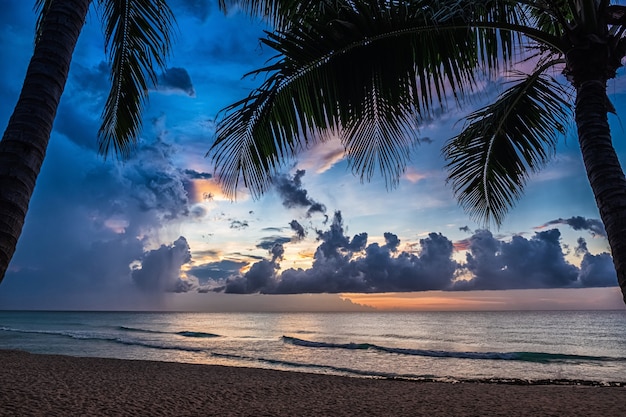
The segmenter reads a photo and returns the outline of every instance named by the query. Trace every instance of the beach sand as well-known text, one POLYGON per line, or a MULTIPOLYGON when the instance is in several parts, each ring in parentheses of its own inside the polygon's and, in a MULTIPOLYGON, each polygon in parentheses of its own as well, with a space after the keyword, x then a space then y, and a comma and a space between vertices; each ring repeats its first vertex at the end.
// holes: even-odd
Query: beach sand
POLYGON ((511 385, 503 384, 423 382, 358 378, 220 366, 30 354, 16 351, 0 351, 0 416, 389 416, 598 416, 607 417, 626 416, 626 388, 561 385, 511 385))

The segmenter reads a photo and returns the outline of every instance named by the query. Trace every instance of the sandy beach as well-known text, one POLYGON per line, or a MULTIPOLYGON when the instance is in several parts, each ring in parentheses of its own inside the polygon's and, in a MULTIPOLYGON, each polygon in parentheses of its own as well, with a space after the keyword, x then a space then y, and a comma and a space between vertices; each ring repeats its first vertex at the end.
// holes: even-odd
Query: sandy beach
POLYGON ((535 385, 530 386, 478 383, 448 383, 356 378, 245 368, 159 362, 75 357, 52 355, 38 355, 15 351, 0 351, 0 416, 7 416, 523 416, 626 416, 626 387, 535 385))

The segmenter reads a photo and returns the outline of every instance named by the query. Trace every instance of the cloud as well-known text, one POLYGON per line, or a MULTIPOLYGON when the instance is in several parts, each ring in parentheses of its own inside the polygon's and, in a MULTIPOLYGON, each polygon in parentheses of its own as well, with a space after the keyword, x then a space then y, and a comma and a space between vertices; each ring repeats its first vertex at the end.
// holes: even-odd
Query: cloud
POLYGON ((258 248, 270 250, 277 244, 284 244, 290 242, 292 238, 281 236, 277 236, 268 236, 263 238, 256 246, 258 248))
POLYGON ((271 262, 274 263, 283 260, 283 256, 285 251, 283 245, 280 243, 276 243, 270 250, 270 254, 272 255, 272 258, 271 262))
POLYGON ((188 178, 193 179, 210 179, 214 176, 212 174, 204 172, 199 172, 195 170, 190 169, 186 169, 182 171, 188 178))
POLYGON ((350 238, 344 234, 342 212, 335 212, 332 223, 327 231, 317 231, 318 238, 321 242, 315 253, 313 265, 310 269, 288 269, 279 274, 279 261, 282 254, 282 245, 273 247, 273 260, 263 260, 252 265, 247 273, 228 278, 225 286, 217 288, 228 293, 243 293, 258 292, 272 294, 363 292, 420 291, 449 288, 457 265, 451 258, 453 247, 452 242, 440 234, 432 233, 426 238, 420 241, 421 251, 419 255, 402 252, 395 257, 400 241, 394 233, 384 233, 385 244, 373 243, 367 246, 367 233, 360 233, 350 238))
POLYGON ((345 147, 337 137, 333 140, 327 140, 321 143, 316 144, 302 151, 298 156, 298 165, 301 169, 310 170, 318 174, 324 173, 329 170, 334 166, 345 159, 345 147))
POLYGON ((148 251, 179 236, 178 224, 194 215, 185 188, 185 182, 190 179, 184 172, 174 166, 172 160, 176 152, 176 147, 166 142, 164 134, 151 141, 143 139, 131 157, 123 163, 115 161, 103 161, 95 152, 61 136, 53 136, 29 211, 29 216, 2 290, 4 297, 22 301, 21 307, 51 306, 53 298, 58 304, 55 308, 78 306, 93 308, 124 308, 141 306, 146 309, 161 308, 162 297, 141 290, 132 278, 131 264, 146 258, 148 251), (93 304, 85 305, 87 299, 92 300, 93 304))
POLYGON ((194 287, 194 282, 181 278, 181 267, 191 261, 191 253, 186 239, 181 236, 170 245, 161 245, 160 248, 146 252, 140 261, 140 266, 132 270, 132 279, 137 286, 144 291, 151 292, 186 292, 194 287))
POLYGON ((205 284, 211 280, 216 281, 228 278, 230 276, 235 275, 244 267, 248 265, 249 262, 228 260, 222 260, 220 261, 207 263, 199 266, 195 266, 188 270, 188 274, 192 275, 198 279, 200 284, 205 284))
POLYGON ((245 221, 233 220, 230 225, 229 227, 232 229, 236 229, 239 230, 244 229, 249 227, 249 225, 247 221, 245 221))
POLYGON ((228 279, 224 288, 224 293, 237 294, 244 294, 264 292, 266 288, 270 288, 274 286, 274 282, 275 272, 278 266, 276 263, 268 260, 262 260, 252 265, 249 271, 244 275, 231 278, 228 279))
POLYGON ((303 226, 296 220, 292 220, 289 224, 291 228, 296 234, 294 239, 297 241, 304 239, 306 236, 306 232, 303 226))
POLYGON ((581 256, 588 252, 588 247, 586 242, 584 238, 581 237, 577 239, 577 246, 575 249, 575 253, 577 256, 581 256))
POLYGON ((579 276, 580 286, 585 288, 594 287, 611 287, 615 286, 617 282, 617 278, 612 258, 609 253, 604 252, 597 255, 587 253, 584 255, 581 263, 579 276))
MULTIPOLYGON (((558 288, 570 288, 596 286, 600 283, 615 285, 617 281, 615 271, 604 267, 606 259, 604 255, 594 258, 588 257, 584 267, 578 268, 568 262, 565 258, 560 240, 560 233, 558 228, 535 233, 530 239, 515 235, 510 242, 497 240, 490 232, 485 230, 477 231, 471 238, 463 269, 471 274, 473 278, 456 281, 451 290, 493 290, 516 289, 558 288)), ((585 246, 579 240, 579 247, 585 246)))
POLYGON ((590 232, 593 236, 599 236, 606 237, 606 232, 603 224, 600 220, 596 219, 588 219, 581 216, 575 216, 570 218, 566 219, 561 218, 554 220, 548 222, 540 226, 536 227, 536 229, 540 229, 559 224, 563 224, 568 225, 577 231, 582 230, 586 230, 590 232))
POLYGON ((428 175, 422 172, 417 171, 414 167, 408 167, 405 171, 402 177, 412 183, 416 183, 428 177, 428 175))
POLYGON ((190 97, 195 97, 195 91, 190 77, 186 69, 177 67, 173 67, 167 69, 159 78, 157 86, 156 85, 157 91, 167 93, 180 93, 188 95, 190 97))
POLYGON ((106 62, 102 61, 92 66, 86 66, 73 61, 67 85, 54 122, 54 131, 63 135, 76 144, 85 149, 96 152, 98 148, 96 137, 101 121, 100 116, 102 112, 111 86, 110 81, 110 67, 106 62))
POLYGON ((287 208, 302 208, 307 210, 307 217, 317 212, 323 214, 326 212, 326 207, 322 204, 317 202, 309 197, 307 191, 302 186, 301 178, 305 175, 306 170, 297 170, 292 179, 286 175, 280 175, 274 178, 275 188, 282 200, 283 206, 287 208))
POLYGON ((399 251, 400 241, 397 235, 389 232, 384 233, 385 244, 369 243, 367 233, 356 234, 351 238, 345 234, 341 212, 336 211, 328 230, 316 230, 319 243, 315 252, 313 264, 309 269, 295 268, 281 270, 280 265, 287 240, 269 239, 260 246, 270 251, 271 259, 263 259, 253 264, 247 272, 232 275, 225 280, 216 280, 213 284, 206 282, 216 291, 231 293, 295 294, 306 293, 375 293, 427 291, 432 290, 455 291, 599 287, 616 285, 616 277, 609 254, 591 255, 583 242, 579 242, 579 251, 584 251, 580 269, 566 260, 558 229, 536 232, 533 237, 514 236, 508 241, 502 240, 486 230, 478 230, 465 241, 466 259, 464 263, 455 261, 452 256, 456 245, 440 233, 432 233, 420 240, 418 253, 399 251))
POLYGON ((588 250, 586 242, 582 237, 577 240, 577 245, 575 252, 577 256, 583 256, 580 267, 579 277, 580 287, 611 287, 616 285, 617 278, 612 258, 609 253, 604 252, 596 255, 591 254, 588 250))

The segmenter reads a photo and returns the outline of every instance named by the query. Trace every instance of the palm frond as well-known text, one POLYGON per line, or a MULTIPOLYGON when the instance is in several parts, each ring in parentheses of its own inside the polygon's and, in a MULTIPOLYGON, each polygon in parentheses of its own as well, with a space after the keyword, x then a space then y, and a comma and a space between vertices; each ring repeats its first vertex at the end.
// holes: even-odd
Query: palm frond
POLYGON ((493 221, 496 225, 500 225, 505 214, 520 197, 529 175, 542 168, 554 152, 557 140, 564 132, 570 109, 564 90, 554 79, 543 74, 544 66, 515 84, 503 93, 496 102, 473 113, 467 118, 467 124, 461 133, 449 141, 442 152, 447 160, 448 178, 461 205, 473 218, 487 224, 493 221))
MULTIPOLYGON (((407 146, 416 141, 415 126, 434 110, 445 107, 448 99, 461 100, 475 85, 475 71, 482 67, 496 67, 498 60, 493 57, 508 55, 514 38, 503 36, 492 42, 489 52, 481 58, 477 50, 494 29, 490 28, 471 29, 462 13, 437 14, 432 1, 393 2, 379 0, 344 3, 341 7, 325 9, 325 13, 293 26, 289 30, 270 33, 261 41, 277 52, 277 58, 264 68, 254 71, 251 75, 265 74, 266 81, 246 98, 224 109, 217 130, 217 139, 211 148, 218 178, 227 193, 233 197, 240 181, 257 196, 266 190, 284 158, 291 156, 301 147, 324 139, 330 131, 338 133, 346 149, 354 170, 363 179, 369 179, 378 164, 391 186, 396 181, 407 160, 407 146)), ((511 14, 512 2, 504 2, 507 6, 502 13, 511 14)))
POLYGON ((100 5, 103 10, 102 17, 105 35, 105 48, 111 63, 111 76, 112 86, 102 116, 103 122, 99 132, 99 151, 106 155, 113 149, 118 156, 126 156, 136 141, 142 125, 141 113, 148 97, 148 88, 157 82, 157 68, 164 69, 170 52, 174 21, 174 17, 165 0, 120 0, 116 1, 100 0, 100 5))
POLYGON ((35 30, 35 44, 40 40, 41 34, 42 24, 54 0, 36 0, 33 9, 37 15, 35 30))
POLYGON ((574 13, 571 7, 571 2, 564 0, 554 0, 552 1, 527 1, 523 2, 528 6, 530 13, 534 20, 534 27, 547 34, 558 37, 564 36, 566 31, 572 30, 576 23, 574 13))
POLYGON ((323 10, 326 4, 335 5, 341 2, 337 0, 329 0, 311 1, 305 2, 297 0, 218 0, 219 7, 223 12, 227 12, 235 7, 252 16, 260 17, 272 25, 279 30, 283 30, 301 20, 302 16, 309 13, 318 13, 323 10))

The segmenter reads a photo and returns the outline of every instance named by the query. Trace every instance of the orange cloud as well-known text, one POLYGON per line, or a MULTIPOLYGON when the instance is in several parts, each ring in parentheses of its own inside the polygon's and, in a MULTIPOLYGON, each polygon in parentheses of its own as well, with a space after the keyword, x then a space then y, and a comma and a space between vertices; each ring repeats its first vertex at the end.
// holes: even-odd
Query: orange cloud
POLYGON ((217 200, 221 201, 230 200, 224 194, 218 183, 213 179, 196 179, 192 180, 190 196, 189 196, 193 203, 197 203, 206 201, 217 200))
POLYGON ((428 177, 425 173, 419 172, 412 167, 408 167, 406 171, 403 176, 403 178, 407 179, 408 181, 412 183, 416 183, 428 177))
POLYGON ((464 240, 457 241, 453 243, 454 250, 457 251, 461 251, 468 250, 470 246, 470 240, 468 239, 462 239, 464 240))
POLYGON ((328 170, 345 157, 345 151, 344 147, 338 139, 325 141, 305 150, 304 152, 300 153, 298 166, 300 169, 311 170, 319 174, 328 170))

